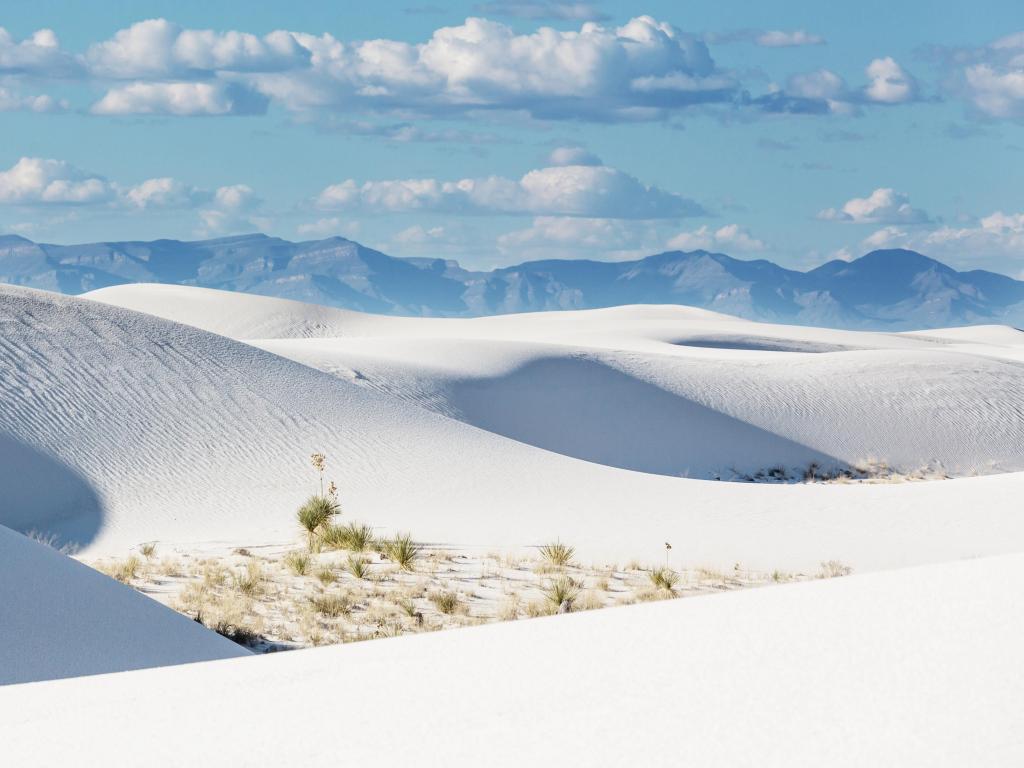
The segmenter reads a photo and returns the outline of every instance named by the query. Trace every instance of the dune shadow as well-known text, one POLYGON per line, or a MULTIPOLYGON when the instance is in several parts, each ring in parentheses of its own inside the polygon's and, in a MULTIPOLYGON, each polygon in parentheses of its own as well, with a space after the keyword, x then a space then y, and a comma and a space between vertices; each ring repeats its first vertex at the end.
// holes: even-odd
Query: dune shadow
POLYGON ((696 337, 679 340, 671 343, 677 346, 718 349, 753 351, 820 353, 848 351, 853 351, 861 348, 851 346, 812 341, 778 339, 757 337, 739 336, 735 337, 727 336, 717 336, 713 337, 696 337))
POLYGON ((847 463, 821 451, 736 418, 592 360, 580 358, 534 360, 498 378, 462 381, 452 384, 452 399, 461 419, 480 428, 557 453, 600 464, 649 473, 703 479, 734 479, 734 472, 753 472, 773 466, 806 467, 812 463, 837 470, 849 467, 847 463))
POLYGON ((90 543, 101 528, 103 519, 102 503, 91 485, 77 471, 52 457, 8 435, 0 434, 0 524, 23 533, 35 532, 55 546, 73 549, 90 543))

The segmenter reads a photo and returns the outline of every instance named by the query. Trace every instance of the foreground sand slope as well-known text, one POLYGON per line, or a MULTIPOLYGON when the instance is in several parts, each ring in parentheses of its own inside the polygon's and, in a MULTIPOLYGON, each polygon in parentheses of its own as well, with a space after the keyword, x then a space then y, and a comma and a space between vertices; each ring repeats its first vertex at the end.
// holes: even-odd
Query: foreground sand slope
POLYGON ((0 526, 0 685, 250 655, 239 646, 133 590, 45 546, 0 526))
POLYGON ((4 754, 16 765, 109 765, 111 760, 190 766, 203 754, 232 765, 330 765, 386 762, 423 765, 759 766, 826 765, 1005 766, 1024 762, 1018 715, 1024 664, 1019 648, 1024 619, 1017 607, 1024 584, 1024 556, 1018 555, 587 613, 278 655, 0 689, 0 721, 5 724, 4 754))

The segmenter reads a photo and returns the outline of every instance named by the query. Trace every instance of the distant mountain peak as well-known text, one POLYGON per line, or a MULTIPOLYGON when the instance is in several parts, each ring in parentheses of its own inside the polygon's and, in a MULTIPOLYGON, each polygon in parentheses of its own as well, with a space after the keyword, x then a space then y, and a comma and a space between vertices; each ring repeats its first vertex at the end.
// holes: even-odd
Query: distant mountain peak
POLYGON ((484 272, 464 269, 456 261, 430 258, 395 258, 338 235, 295 243, 258 232, 208 240, 96 243, 80 245, 37 245, 18 235, 0 236, 0 281, 71 293, 129 282, 174 283, 248 292, 376 313, 442 316, 473 316, 514 312, 593 308, 627 304, 677 304, 694 306, 753 319, 794 324, 896 330, 983 323, 1024 324, 1024 283, 987 271, 959 272, 914 250, 900 249, 874 250, 850 262, 834 260, 806 272, 788 269, 764 259, 745 260, 705 250, 663 252, 632 261, 616 262, 553 259, 523 263, 484 272))

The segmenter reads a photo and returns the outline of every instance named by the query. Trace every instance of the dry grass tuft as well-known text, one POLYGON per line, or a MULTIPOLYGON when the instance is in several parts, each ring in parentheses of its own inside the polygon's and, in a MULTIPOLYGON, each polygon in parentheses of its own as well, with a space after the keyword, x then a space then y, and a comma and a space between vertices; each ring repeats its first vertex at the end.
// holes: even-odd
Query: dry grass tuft
POLYGON ((555 567, 565 567, 571 564, 572 560, 575 555, 575 548, 558 541, 543 545, 538 548, 541 556, 545 562, 555 567))
POLYGON ((311 563, 311 559, 308 553, 298 551, 294 551, 286 554, 284 558, 284 563, 291 573, 296 576, 303 576, 308 574, 311 563))

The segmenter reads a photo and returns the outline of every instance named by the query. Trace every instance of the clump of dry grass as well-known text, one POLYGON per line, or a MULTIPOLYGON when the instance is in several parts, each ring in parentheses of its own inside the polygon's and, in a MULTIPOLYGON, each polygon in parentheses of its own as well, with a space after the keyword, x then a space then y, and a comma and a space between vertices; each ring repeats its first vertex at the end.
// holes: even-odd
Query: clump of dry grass
POLYGON ((575 548, 556 540, 555 542, 542 545, 538 549, 543 560, 552 566, 557 567, 565 567, 571 564, 572 560, 575 555, 575 548))
POLYGON ((852 573, 853 567, 836 560, 823 561, 820 565, 820 569, 818 573, 818 578, 833 578, 846 576, 852 573))
POLYGON ((321 538, 323 543, 327 548, 361 552, 371 549, 374 544, 373 529, 367 524, 356 522, 351 522, 344 525, 329 525, 324 528, 321 538))
POLYGON ((303 576, 308 574, 311 563, 311 559, 308 553, 297 551, 293 551, 286 554, 284 558, 284 563, 294 576, 303 576))
POLYGON ((156 551, 156 546, 155 542, 143 543, 145 544, 140 545, 140 552, 147 560, 153 557, 156 551))
POLYGON ((260 564, 254 560, 250 560, 246 565, 244 571, 240 573, 236 572, 232 574, 233 583, 235 587, 239 592, 248 597, 253 597, 257 595, 261 592, 265 578, 260 564))
POLYGON ((457 592, 447 591, 438 591, 431 594, 429 598, 441 613, 449 615, 455 614, 461 608, 461 602, 457 592))
POLYGON ((352 603, 350 597, 346 594, 340 594, 328 593, 311 598, 311 605, 316 612, 331 618, 337 618, 343 616, 350 616, 352 609, 352 603))
POLYGON ((109 576, 122 583, 128 584, 137 577, 141 564, 138 557, 133 555, 121 560, 113 560, 109 563, 100 565, 99 570, 109 576))
POLYGON ((336 578, 334 571, 329 565, 322 565, 317 569, 316 576, 320 582, 326 586, 335 582, 336 578))

